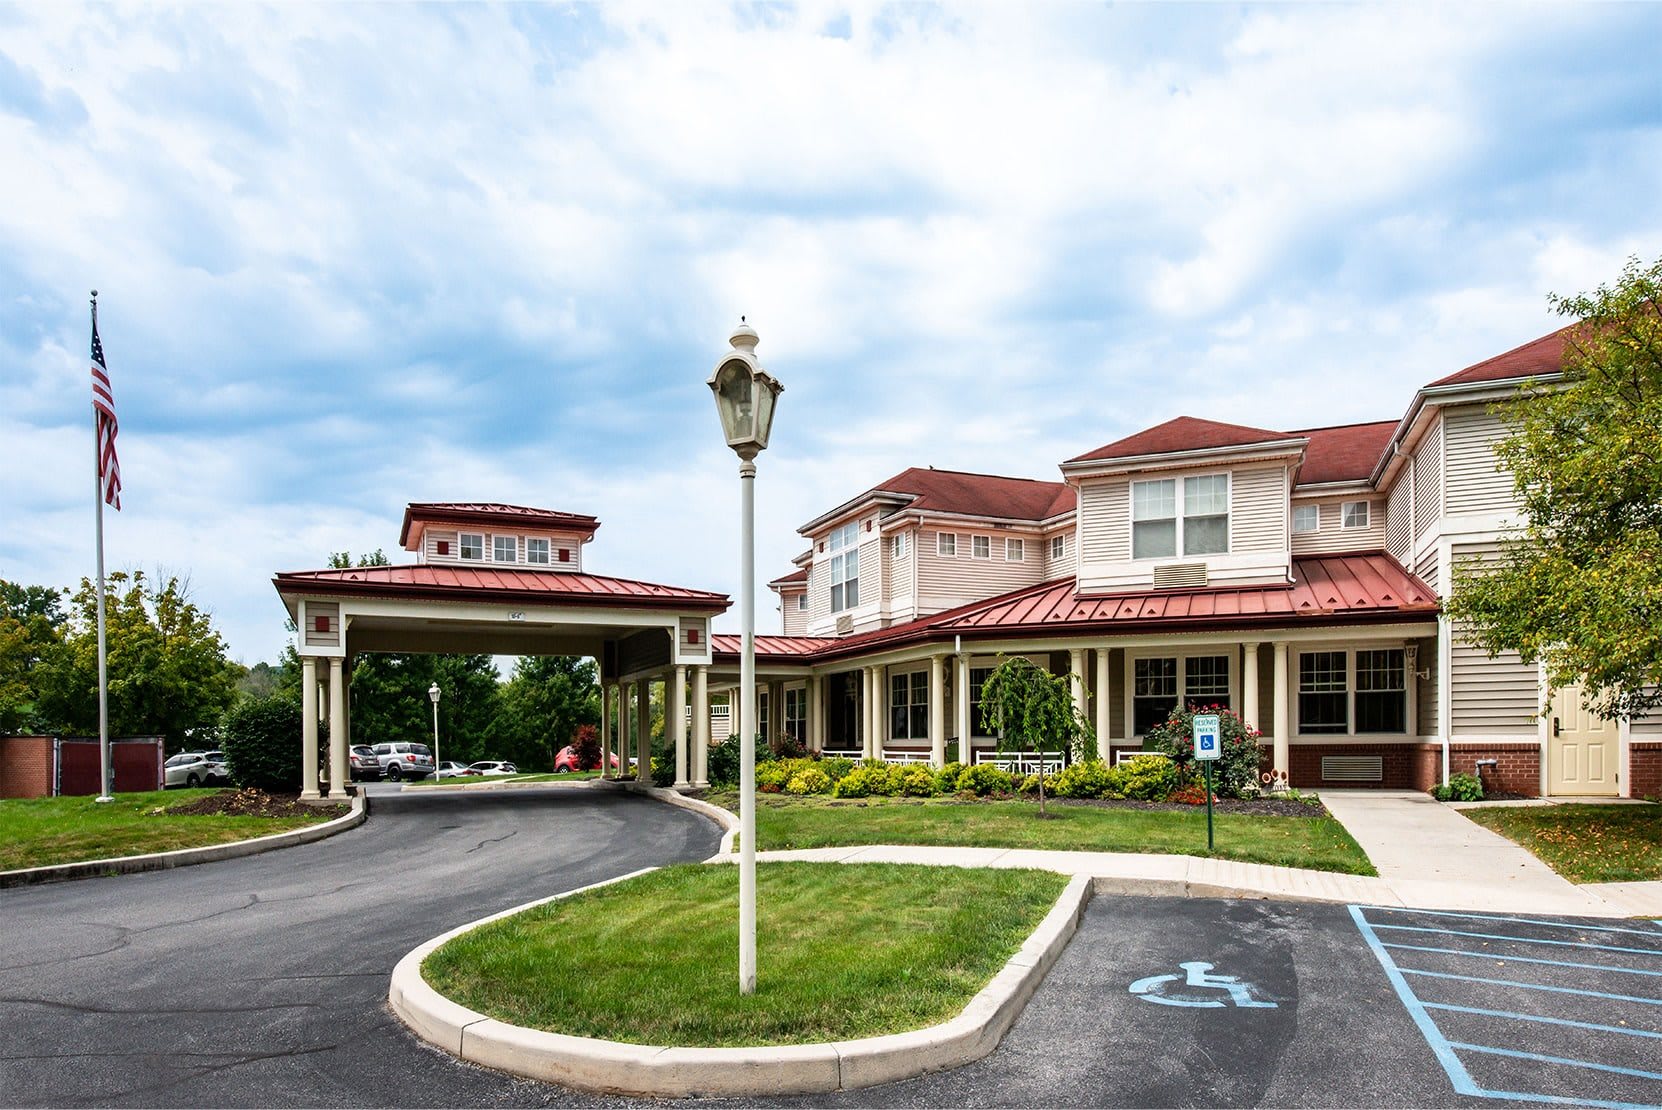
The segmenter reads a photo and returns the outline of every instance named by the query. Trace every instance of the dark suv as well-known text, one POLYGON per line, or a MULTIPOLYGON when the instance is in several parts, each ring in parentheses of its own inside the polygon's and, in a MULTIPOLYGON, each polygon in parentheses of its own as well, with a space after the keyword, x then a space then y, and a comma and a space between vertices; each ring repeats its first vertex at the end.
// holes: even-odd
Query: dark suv
POLYGON ((373 751, 385 778, 394 781, 405 779, 420 779, 433 775, 435 770, 431 749, 425 744, 402 742, 374 744, 373 751))

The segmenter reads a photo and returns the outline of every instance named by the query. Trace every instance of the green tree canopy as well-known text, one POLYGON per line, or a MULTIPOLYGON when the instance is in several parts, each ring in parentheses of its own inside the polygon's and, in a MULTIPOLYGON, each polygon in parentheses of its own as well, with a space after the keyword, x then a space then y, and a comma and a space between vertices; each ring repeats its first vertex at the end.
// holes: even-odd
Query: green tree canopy
POLYGON ((352 741, 367 744, 397 741, 431 743, 433 734, 432 706, 428 691, 435 682, 442 691, 439 710, 440 758, 465 762, 496 757, 492 737, 498 707, 499 681, 492 657, 484 654, 448 655, 370 653, 355 657, 350 678, 352 741))
MULTIPOLYGON (((1032 751, 1042 755, 1053 753, 1065 760, 1081 741, 1091 736, 1092 730, 1076 711, 1070 686, 1071 676, 1052 674, 1020 656, 1003 659, 987 678, 982 688, 983 726, 999 737, 999 751, 1032 751)), ((1040 812, 1045 813, 1044 774, 1039 775, 1040 812)))
POLYGON ((1588 708, 1606 717, 1639 715, 1662 704, 1662 261, 1644 269, 1636 258, 1629 261, 1617 285, 1588 294, 1550 299, 1555 310, 1578 321, 1569 330, 1562 381, 1526 385, 1517 400, 1497 407, 1511 433, 1496 449, 1499 460, 1513 471, 1525 521, 1521 535, 1505 543, 1502 558, 1494 566, 1458 565, 1448 613, 1469 626, 1466 636, 1491 653, 1514 650, 1530 661, 1543 660, 1552 686, 1581 685, 1588 708))
POLYGON ((511 677, 502 690, 494 737, 506 758, 511 759, 522 768, 550 769, 558 751, 572 741, 580 725, 598 725, 600 720, 598 674, 595 662, 588 658, 553 656, 525 656, 518 658, 511 677))
POLYGON ((66 618, 61 608, 61 591, 39 586, 23 586, 0 579, 0 735, 50 730, 51 726, 40 711, 38 693, 41 682, 63 655, 66 618))

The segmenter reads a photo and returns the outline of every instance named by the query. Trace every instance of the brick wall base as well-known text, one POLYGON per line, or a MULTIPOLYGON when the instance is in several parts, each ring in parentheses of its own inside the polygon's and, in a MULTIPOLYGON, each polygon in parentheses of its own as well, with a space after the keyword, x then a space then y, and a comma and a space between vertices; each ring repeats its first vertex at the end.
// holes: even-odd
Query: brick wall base
MULTIPOLYGON (((1292 744, 1289 750, 1291 786, 1303 789, 1337 788, 1417 790, 1428 791, 1441 780, 1441 745, 1421 743, 1379 744, 1292 744), (1322 757, 1332 755, 1379 755, 1382 760, 1382 780, 1378 782, 1331 781, 1322 777, 1322 757)), ((1481 777, 1487 792, 1498 791, 1532 797, 1539 795, 1539 748, 1535 745, 1523 743, 1463 743, 1450 746, 1450 773, 1478 774, 1477 762, 1495 759, 1497 765, 1484 768, 1481 777)), ((1261 766, 1266 773, 1273 767, 1273 747, 1264 745, 1261 766)), ((1658 776, 1662 778, 1662 744, 1655 745, 1658 776)))
POLYGON ((0 798, 21 798, 50 796, 53 791, 54 765, 53 738, 48 736, 0 737, 0 798))
POLYGON ((1662 742, 1636 742, 1630 742, 1630 759, 1629 772, 1631 797, 1648 798, 1662 800, 1662 742))
MULTIPOLYGON (((1486 793, 1504 792, 1529 797, 1540 796, 1540 749, 1538 745, 1526 743, 1468 743, 1452 743, 1450 750, 1450 774, 1470 774, 1480 778, 1486 793), (1479 770, 1477 763, 1491 760, 1496 762, 1479 770)), ((1441 746, 1437 744, 1421 744, 1421 757, 1414 788, 1428 791, 1441 780, 1441 746)))

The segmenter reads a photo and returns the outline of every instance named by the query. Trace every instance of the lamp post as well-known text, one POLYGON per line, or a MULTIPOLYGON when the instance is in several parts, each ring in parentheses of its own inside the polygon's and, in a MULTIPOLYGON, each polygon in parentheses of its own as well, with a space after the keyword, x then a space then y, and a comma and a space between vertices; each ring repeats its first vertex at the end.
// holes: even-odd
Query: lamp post
POLYGON ((713 391, 727 444, 740 458, 741 500, 741 568, 740 601, 742 622, 740 748, 741 830, 739 952, 739 978, 741 995, 756 992, 755 752, 754 737, 756 726, 754 576, 754 499, 755 457, 766 448, 777 399, 784 387, 763 369, 754 353, 759 336, 742 320, 730 337, 730 348, 706 383, 713 391))
POLYGON ((433 713, 433 753, 434 779, 435 783, 440 782, 439 743, 439 732, 438 709, 441 696, 441 691, 436 682, 429 686, 428 695, 432 703, 433 713))

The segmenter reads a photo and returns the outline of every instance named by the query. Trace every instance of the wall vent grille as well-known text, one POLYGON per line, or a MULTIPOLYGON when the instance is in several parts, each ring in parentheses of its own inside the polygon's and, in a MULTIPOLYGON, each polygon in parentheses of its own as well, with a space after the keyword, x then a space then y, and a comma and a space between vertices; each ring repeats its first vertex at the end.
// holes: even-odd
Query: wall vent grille
POLYGON ((1321 757, 1322 780, 1332 782, 1383 782, 1383 757, 1379 755, 1337 755, 1321 757))
POLYGON ((836 617, 835 630, 838 635, 845 635, 853 631, 853 617, 849 614, 843 614, 836 617))
POLYGON ((1189 564, 1168 564, 1156 566, 1153 572, 1153 587, 1158 588, 1191 588, 1204 587, 1209 583, 1206 563, 1191 563, 1189 564))

